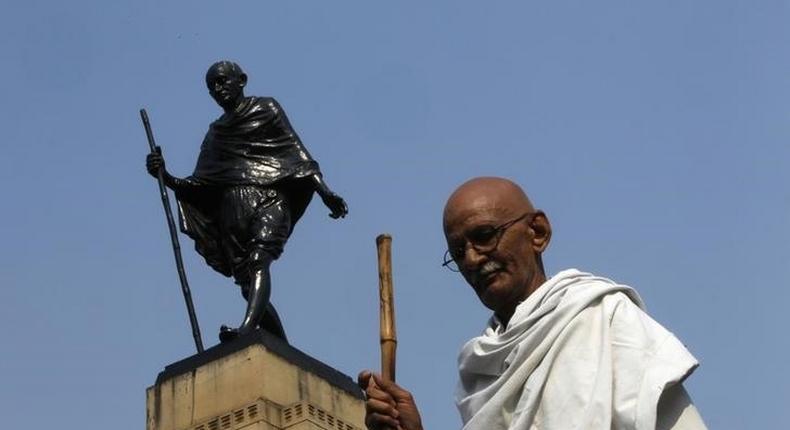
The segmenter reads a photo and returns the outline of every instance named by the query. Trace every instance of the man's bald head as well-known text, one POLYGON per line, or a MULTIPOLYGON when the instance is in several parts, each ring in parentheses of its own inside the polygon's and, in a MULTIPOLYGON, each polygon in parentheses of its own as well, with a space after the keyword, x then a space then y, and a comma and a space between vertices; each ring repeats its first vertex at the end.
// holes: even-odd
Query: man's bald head
POLYGON ((451 216, 454 212, 468 210, 472 208, 485 206, 492 207, 505 212, 521 213, 534 211, 534 207, 526 194, 520 186, 508 179, 496 177, 478 177, 467 181, 458 187, 449 197, 444 210, 444 222, 447 222, 448 212, 451 216))
POLYGON ((518 304, 545 281, 545 277, 541 255, 548 245, 551 235, 551 227, 543 211, 536 210, 521 187, 508 179, 493 177, 481 177, 469 180, 460 186, 451 194, 444 208, 443 225, 450 255, 467 281, 473 288, 484 305, 492 309, 501 320, 507 322, 518 304))

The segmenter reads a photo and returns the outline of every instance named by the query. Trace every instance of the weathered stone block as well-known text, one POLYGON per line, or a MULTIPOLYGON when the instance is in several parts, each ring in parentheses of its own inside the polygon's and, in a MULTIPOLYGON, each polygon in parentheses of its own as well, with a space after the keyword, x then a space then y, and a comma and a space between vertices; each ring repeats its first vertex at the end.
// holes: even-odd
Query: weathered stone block
POLYGON ((362 393, 350 377, 305 354, 266 332, 258 331, 226 344, 220 344, 204 352, 168 366, 160 373, 154 386, 147 388, 147 430, 360 430, 364 428, 364 405, 362 393))

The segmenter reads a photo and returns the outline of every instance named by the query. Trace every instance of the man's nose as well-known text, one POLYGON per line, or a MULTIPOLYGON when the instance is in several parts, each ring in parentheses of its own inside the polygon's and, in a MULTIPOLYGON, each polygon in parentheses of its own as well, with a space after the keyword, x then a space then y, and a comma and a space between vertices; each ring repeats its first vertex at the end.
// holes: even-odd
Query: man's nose
POLYGON ((487 255, 478 251, 474 246, 468 245, 465 250, 464 254, 464 258, 462 264, 468 269, 474 269, 487 260, 487 255))

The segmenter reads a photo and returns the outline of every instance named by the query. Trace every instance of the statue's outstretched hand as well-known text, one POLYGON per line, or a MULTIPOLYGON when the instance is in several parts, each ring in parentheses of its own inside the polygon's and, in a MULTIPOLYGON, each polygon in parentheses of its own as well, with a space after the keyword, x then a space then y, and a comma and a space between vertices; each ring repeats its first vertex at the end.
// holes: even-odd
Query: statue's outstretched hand
POLYGON ((330 192, 321 196, 324 203, 331 212, 329 216, 336 219, 339 218, 344 218, 348 213, 348 208, 346 203, 343 198, 336 194, 331 192, 330 192))
POLYGON ((146 168, 149 174, 154 177, 158 177, 158 173, 160 168, 165 172, 165 162, 163 157, 161 153, 161 147, 156 146, 156 152, 152 152, 147 155, 146 160, 146 168))
POLYGON ((364 390, 366 397, 366 410, 365 425, 372 430, 423 430, 420 415, 411 393, 405 390, 393 382, 385 381, 379 376, 367 371, 362 371, 358 377, 358 384, 364 390))

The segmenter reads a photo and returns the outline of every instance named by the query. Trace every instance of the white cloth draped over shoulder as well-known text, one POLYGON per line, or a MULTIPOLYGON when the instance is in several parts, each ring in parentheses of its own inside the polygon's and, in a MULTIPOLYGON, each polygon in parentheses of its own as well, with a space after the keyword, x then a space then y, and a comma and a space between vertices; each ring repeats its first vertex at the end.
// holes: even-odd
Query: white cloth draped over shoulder
POLYGON ((673 386, 679 387, 681 400, 672 400, 675 416, 666 428, 705 429, 704 425, 680 384, 697 366, 697 362, 678 339, 646 314, 642 300, 632 288, 570 268, 561 272, 547 281, 518 306, 507 327, 503 327, 496 317, 492 317, 484 333, 466 343, 458 356, 460 379, 456 395, 456 403, 466 430, 533 429, 561 430, 616 429, 652 430, 656 428, 659 400, 663 392, 673 386))

